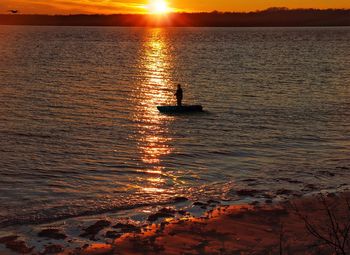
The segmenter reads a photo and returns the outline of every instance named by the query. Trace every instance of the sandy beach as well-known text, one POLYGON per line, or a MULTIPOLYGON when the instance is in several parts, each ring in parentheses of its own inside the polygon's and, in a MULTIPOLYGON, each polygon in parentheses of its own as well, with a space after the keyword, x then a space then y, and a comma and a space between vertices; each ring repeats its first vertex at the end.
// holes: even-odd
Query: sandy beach
POLYGON ((318 194, 274 204, 256 205, 219 205, 208 211, 201 217, 193 217, 187 212, 177 212, 170 208, 165 207, 156 213, 149 216, 149 222, 158 222, 140 227, 125 223, 119 223, 113 226, 107 220, 100 220, 85 229, 80 235, 91 240, 96 240, 95 236, 104 229, 105 241, 100 240, 71 249, 64 246, 59 241, 67 238, 66 234, 57 229, 44 229, 38 235, 52 241, 39 252, 33 252, 36 250, 18 237, 14 235, 5 236, 0 238, 0 243, 8 248, 9 254, 45 254, 80 255, 127 254, 257 254, 349 254, 350 242, 348 234, 350 226, 350 209, 349 205, 350 193, 344 191, 343 193, 322 195, 318 194), (180 218, 174 220, 173 216, 179 213, 184 215, 180 218), (113 230, 105 231, 112 227, 113 230))

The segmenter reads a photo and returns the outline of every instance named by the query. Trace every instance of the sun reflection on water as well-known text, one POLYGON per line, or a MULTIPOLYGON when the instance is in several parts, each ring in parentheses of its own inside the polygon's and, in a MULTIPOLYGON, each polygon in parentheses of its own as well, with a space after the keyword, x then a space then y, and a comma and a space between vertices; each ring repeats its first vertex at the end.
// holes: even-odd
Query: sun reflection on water
POLYGON ((165 30, 161 29, 150 29, 145 32, 145 38, 142 50, 142 56, 140 59, 140 69, 143 75, 142 83, 137 88, 135 92, 136 106, 134 119, 137 123, 137 140, 142 162, 147 166, 147 170, 138 170, 153 176, 149 178, 143 179, 142 192, 151 193, 159 193, 164 191, 163 185, 166 181, 165 178, 172 178, 166 172, 162 164, 162 157, 171 153, 172 149, 169 144, 171 139, 168 133, 168 124, 173 121, 173 117, 161 115, 155 106, 169 103, 172 99, 172 81, 170 71, 172 64, 169 48, 166 38, 165 30))

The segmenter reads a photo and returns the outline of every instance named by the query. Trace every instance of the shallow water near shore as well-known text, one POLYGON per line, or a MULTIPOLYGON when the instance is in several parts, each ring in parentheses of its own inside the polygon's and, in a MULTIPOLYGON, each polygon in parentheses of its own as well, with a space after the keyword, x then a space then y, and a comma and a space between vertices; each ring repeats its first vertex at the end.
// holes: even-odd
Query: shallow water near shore
POLYGON ((348 155, 350 143, 350 111, 349 97, 350 75, 350 28, 178 28, 156 29, 134 28, 56 27, 19 27, 0 26, 0 182, 0 227, 50 222, 85 215, 95 215, 148 205, 155 206, 167 203, 177 196, 197 200, 220 199, 234 201, 244 200, 252 196, 265 198, 347 188, 350 178, 350 161, 348 155), (173 94, 178 82, 184 87, 185 103, 202 104, 207 112, 202 114, 169 116, 158 113, 156 105, 175 104, 173 94))

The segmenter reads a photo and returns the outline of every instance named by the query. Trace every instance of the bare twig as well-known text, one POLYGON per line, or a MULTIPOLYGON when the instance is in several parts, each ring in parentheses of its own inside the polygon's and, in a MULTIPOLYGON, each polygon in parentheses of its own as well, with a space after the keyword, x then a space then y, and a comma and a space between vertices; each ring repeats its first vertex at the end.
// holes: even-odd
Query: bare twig
POLYGON ((350 231, 350 204, 347 198, 346 200, 347 210, 347 219, 345 220, 345 224, 338 218, 336 213, 336 209, 331 209, 331 206, 327 202, 325 196, 321 194, 320 197, 320 201, 322 204, 326 213, 327 221, 323 222, 326 224, 326 228, 323 227, 311 222, 307 216, 307 215, 301 213, 298 207, 294 204, 291 205, 299 218, 303 221, 308 232, 316 238, 321 241, 325 244, 332 248, 337 255, 345 255, 350 253, 350 243, 349 239, 350 231))

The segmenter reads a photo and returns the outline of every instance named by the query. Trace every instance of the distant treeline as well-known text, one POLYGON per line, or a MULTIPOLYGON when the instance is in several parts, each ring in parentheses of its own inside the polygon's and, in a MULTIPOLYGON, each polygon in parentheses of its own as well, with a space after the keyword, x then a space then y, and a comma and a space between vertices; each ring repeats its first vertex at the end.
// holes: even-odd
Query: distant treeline
POLYGON ((239 27, 268 26, 272 27, 281 26, 350 26, 350 9, 331 9, 327 10, 307 9, 299 9, 291 10, 284 8, 271 8, 266 10, 246 13, 228 12, 194 13, 172 13, 167 15, 161 16, 146 14, 126 14, 104 15, 6 15, 0 15, 0 24, 5 25, 35 25, 70 26, 172 26, 179 27, 183 26, 204 27, 239 27))

